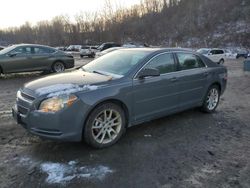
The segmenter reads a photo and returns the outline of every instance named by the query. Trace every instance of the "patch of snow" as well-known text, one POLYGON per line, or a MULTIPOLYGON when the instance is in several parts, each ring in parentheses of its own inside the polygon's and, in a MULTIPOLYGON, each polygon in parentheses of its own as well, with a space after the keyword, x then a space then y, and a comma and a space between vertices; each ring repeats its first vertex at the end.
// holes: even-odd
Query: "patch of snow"
POLYGON ((41 170, 46 173, 48 174, 48 176, 46 180, 47 183, 52 184, 58 183, 63 184, 76 178, 97 178, 101 180, 108 174, 113 172, 109 167, 103 166, 102 165, 94 167, 78 167, 76 166, 77 162, 75 161, 70 161, 68 164, 56 163, 49 162, 41 164, 41 170))
POLYGON ((37 167, 41 170, 42 173, 46 173, 47 175, 46 182, 50 184, 64 184, 74 179, 86 178, 89 179, 97 179, 102 180, 107 175, 114 172, 113 171, 112 169, 106 166, 101 165, 91 166, 79 166, 78 162, 74 160, 67 163, 41 162, 31 159, 33 158, 25 157, 16 157, 14 160, 18 162, 18 166, 23 166, 31 168, 30 167, 30 166, 37 167))
POLYGON ((61 95, 66 95, 74 93, 81 91, 90 90, 95 90, 99 88, 99 86, 93 85, 87 85, 81 86, 74 84, 56 84, 49 86, 40 88, 36 90, 36 93, 39 95, 44 95, 48 94, 48 97, 53 97, 61 95))

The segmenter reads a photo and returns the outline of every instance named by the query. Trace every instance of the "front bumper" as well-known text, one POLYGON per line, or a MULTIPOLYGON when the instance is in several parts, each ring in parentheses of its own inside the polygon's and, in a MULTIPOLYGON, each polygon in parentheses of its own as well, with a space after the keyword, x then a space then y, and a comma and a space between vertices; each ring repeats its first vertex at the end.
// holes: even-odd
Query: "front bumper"
POLYGON ((55 113, 46 113, 40 112, 36 110, 30 111, 25 115, 21 114, 18 110, 16 104, 12 109, 12 113, 13 117, 16 121, 19 124, 29 132, 40 137, 53 140, 68 141, 82 141, 82 134, 84 122, 85 121, 84 110, 82 107, 81 101, 78 101, 74 104, 68 108, 55 113))

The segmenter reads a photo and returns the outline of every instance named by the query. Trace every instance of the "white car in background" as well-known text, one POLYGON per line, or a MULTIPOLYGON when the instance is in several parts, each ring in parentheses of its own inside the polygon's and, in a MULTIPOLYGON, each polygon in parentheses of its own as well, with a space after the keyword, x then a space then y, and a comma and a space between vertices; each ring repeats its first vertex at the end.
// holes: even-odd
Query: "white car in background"
POLYGON ((203 55, 207 57, 214 62, 218 63, 219 64, 223 64, 225 62, 226 56, 225 51, 222 49, 212 48, 214 49, 207 48, 203 48, 198 50, 197 51, 197 52, 202 54, 203 55))
POLYGON ((82 59, 85 55, 86 56, 94 58, 96 54, 97 50, 97 48, 92 46, 83 46, 80 51, 80 56, 82 59))
POLYGON ((100 52, 96 52, 96 57, 99 57, 111 52, 117 50, 125 48, 123 47, 111 47, 113 48, 109 48, 105 50, 100 52))

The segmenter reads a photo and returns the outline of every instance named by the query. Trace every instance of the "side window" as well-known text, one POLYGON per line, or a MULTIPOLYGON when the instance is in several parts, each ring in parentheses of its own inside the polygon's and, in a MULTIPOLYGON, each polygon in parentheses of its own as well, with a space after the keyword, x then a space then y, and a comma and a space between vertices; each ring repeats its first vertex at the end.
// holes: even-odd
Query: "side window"
POLYGON ((215 55, 217 54, 216 50, 212 50, 211 49, 210 54, 215 55))
POLYGON ((197 68, 205 67, 205 65, 199 57, 193 54, 187 53, 177 53, 178 61, 179 59, 180 70, 185 70, 197 68))
POLYGON ((31 54, 31 48, 29 47, 18 47, 20 48, 17 48, 11 52, 15 53, 26 54, 31 54))
POLYGON ((160 74, 162 74, 171 72, 175 71, 175 64, 173 54, 169 53, 165 53, 167 54, 164 54, 157 56, 151 60, 149 64, 145 67, 148 68, 154 68, 159 70, 160 74))
POLYGON ((35 47, 34 49, 34 53, 37 54, 49 54, 54 52, 54 50, 52 49, 40 47, 35 47))
POLYGON ((224 51, 222 50, 218 50, 218 54, 224 54, 224 51))

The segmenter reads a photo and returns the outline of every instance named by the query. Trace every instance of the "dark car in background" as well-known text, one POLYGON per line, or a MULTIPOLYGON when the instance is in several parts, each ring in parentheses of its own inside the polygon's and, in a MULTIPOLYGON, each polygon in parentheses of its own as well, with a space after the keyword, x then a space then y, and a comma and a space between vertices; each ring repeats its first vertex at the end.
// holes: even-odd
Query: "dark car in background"
POLYGON ((241 58, 247 58, 249 53, 248 50, 240 49, 241 50, 237 50, 237 52, 236 59, 241 58))
POLYGON ((121 47, 121 45, 117 43, 111 42, 107 42, 102 44, 96 49, 99 51, 103 51, 110 48, 115 47, 121 47))
POLYGON ((74 59, 72 55, 66 53, 51 47, 41 45, 25 44, 20 44, 18 45, 14 45, 6 48, 0 51, 0 73, 10 73, 19 72, 40 71, 44 71, 61 72, 67 69, 74 67, 74 59))
POLYGON ((219 103, 220 96, 222 95, 226 87, 227 79, 227 72, 226 68, 215 63, 204 56, 197 53, 179 49, 143 49, 129 49, 117 50, 98 58, 76 71, 48 76, 28 83, 18 91, 17 96, 16 105, 12 108, 13 116, 17 122, 30 132, 44 138, 59 140, 76 141, 80 141, 83 139, 89 144, 97 148, 101 148, 109 146, 118 141, 128 127, 188 109, 200 106, 202 110, 209 113, 214 112, 219 103))

